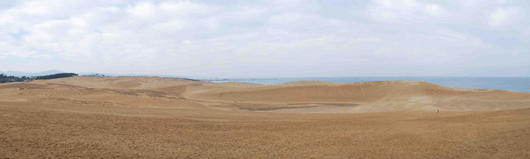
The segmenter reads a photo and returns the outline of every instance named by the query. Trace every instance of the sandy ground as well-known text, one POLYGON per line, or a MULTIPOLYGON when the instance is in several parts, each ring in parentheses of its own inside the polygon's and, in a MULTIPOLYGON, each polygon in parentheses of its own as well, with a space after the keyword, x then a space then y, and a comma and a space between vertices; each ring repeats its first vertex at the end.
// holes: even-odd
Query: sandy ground
POLYGON ((209 83, 166 78, 142 77, 74 77, 53 80, 0 84, 0 158, 214 158, 530 158, 530 93, 514 92, 495 90, 479 90, 450 88, 424 82, 407 81, 397 82, 363 82, 346 84, 314 81, 266 85, 243 83, 209 83))

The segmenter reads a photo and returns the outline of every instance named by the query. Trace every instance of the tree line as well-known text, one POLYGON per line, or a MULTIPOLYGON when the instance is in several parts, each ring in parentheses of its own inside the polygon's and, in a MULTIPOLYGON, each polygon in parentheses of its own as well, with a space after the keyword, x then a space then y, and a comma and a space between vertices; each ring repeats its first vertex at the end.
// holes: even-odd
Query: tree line
POLYGON ((20 77, 12 76, 8 76, 4 74, 0 74, 0 83, 13 82, 19 82, 37 80, 44 80, 61 78, 65 78, 69 77, 78 76, 78 74, 72 73, 57 73, 59 74, 55 74, 43 76, 36 76, 28 77, 24 76, 20 77))

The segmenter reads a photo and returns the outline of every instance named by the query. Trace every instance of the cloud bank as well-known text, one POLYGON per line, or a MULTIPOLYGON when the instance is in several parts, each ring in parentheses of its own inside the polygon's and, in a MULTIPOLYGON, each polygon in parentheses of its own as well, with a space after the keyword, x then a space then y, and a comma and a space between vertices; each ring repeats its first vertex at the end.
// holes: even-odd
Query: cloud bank
POLYGON ((285 0, 258 1, 135 1, 113 0, 101 1, 41 0, 37 1, 14 1, 0 2, 0 65, 3 71, 9 70, 35 72, 51 69, 75 72, 97 72, 117 74, 159 74, 184 76, 225 77, 376 76, 463 76, 471 74, 478 76, 530 76, 530 24, 527 16, 529 1, 501 0, 496 1, 464 0, 447 2, 410 0, 380 0, 345 2, 341 1, 285 0))

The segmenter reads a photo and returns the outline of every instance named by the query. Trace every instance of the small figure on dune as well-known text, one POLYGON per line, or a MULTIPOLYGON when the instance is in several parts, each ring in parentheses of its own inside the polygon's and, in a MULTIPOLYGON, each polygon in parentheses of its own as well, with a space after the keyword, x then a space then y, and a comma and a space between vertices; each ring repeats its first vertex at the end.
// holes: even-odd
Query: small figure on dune
POLYGON ((436 113, 439 113, 439 110, 436 110, 436 113))

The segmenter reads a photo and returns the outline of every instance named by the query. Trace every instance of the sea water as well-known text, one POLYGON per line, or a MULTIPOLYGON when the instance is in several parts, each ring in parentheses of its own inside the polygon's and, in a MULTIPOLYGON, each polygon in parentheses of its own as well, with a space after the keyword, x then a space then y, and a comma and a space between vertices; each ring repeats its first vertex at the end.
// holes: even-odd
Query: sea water
POLYGON ((530 92, 530 77, 315 77, 311 78, 248 78, 226 79, 216 81, 218 82, 244 82, 262 84, 276 84, 288 82, 299 81, 324 81, 346 83, 354 82, 375 81, 423 81, 433 83, 440 85, 457 88, 476 89, 493 89, 513 91, 526 92, 530 92))

